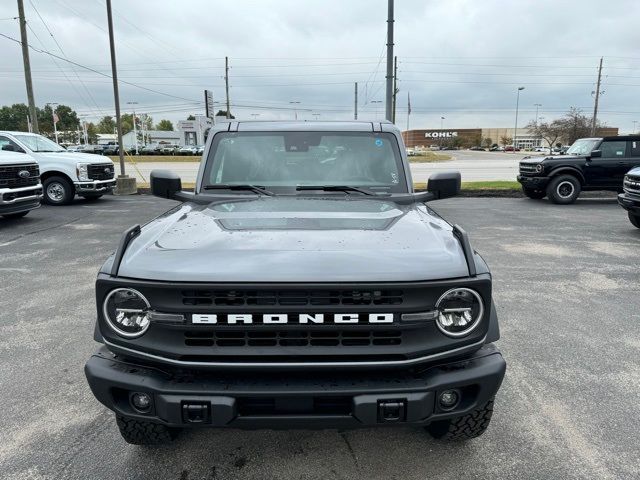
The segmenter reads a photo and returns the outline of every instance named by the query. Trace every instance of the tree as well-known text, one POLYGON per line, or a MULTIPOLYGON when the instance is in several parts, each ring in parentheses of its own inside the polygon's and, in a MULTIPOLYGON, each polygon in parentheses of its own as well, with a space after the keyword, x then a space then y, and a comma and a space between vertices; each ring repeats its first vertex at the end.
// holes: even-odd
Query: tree
POLYGON ((110 116, 104 116, 100 120, 96 126, 96 132, 100 134, 113 134, 116 128, 116 123, 114 118, 110 116))
POLYGON ((504 146, 511 145, 512 143, 512 137, 506 136, 508 135, 504 135, 500 137, 500 143, 504 146))
POLYGON ((0 107, 0 130, 17 131, 28 131, 28 126, 27 119, 30 112, 26 104, 14 104, 13 105, 0 107))
MULTIPOLYGON (((559 126, 562 131, 560 137, 565 143, 570 145, 574 143, 575 140, 591 136, 591 131, 592 117, 589 117, 583 114, 581 110, 574 107, 571 107, 569 111, 561 119, 557 120, 559 126)), ((601 128, 603 125, 599 122, 597 122, 596 129, 601 128)))
POLYGON ((553 147, 555 142, 562 136, 563 128, 560 120, 555 120, 549 123, 548 122, 540 123, 530 122, 527 127, 536 137, 544 139, 548 144, 550 151, 553 147))
MULTIPOLYGON (((3 106, 0 110, 0 130, 24 131, 28 131, 28 127, 27 118, 29 114, 28 107, 24 104, 15 104, 10 106, 3 106)), ((57 129, 61 132, 68 131, 75 131, 79 128, 80 123, 76 112, 66 105, 59 105, 55 107, 55 111, 58 117, 57 129)), ((40 133, 53 135, 53 110, 51 105, 45 105, 44 108, 36 108, 40 133)))
MULTIPOLYGON (((227 113, 226 110, 218 110, 218 111, 215 116, 218 117, 226 117, 227 113)), ((234 119, 236 118, 232 115, 230 115, 229 119, 234 119)))
POLYGON ((188 121, 193 121, 195 120, 195 116, 193 115, 189 115, 187 118, 188 121))
POLYGON ((92 122, 88 122, 90 123, 87 123, 87 132, 88 140, 90 144, 95 144, 97 141, 97 133, 98 133, 96 125, 92 122))
POLYGON ((156 130, 165 131, 173 131, 174 129, 172 122, 168 120, 164 119, 161 119, 156 125, 156 130))
POLYGON ((493 141, 491 138, 487 137, 482 140, 482 143, 485 148, 489 148, 492 146, 493 142, 493 141))

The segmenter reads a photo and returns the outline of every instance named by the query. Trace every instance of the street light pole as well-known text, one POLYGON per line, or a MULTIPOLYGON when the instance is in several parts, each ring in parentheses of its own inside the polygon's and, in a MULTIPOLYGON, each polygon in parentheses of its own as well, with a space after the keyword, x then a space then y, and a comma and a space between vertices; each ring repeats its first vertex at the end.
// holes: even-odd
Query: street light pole
MULTIPOLYGON (((445 118, 444 116, 441 116, 441 135, 443 132, 443 122, 445 118)), ((442 146, 442 134, 439 139, 439 143, 440 149, 442 146)))
POLYGON ((294 115, 295 120, 298 120, 297 113, 297 107, 295 107, 295 105, 302 103, 299 101, 290 101, 289 104, 293 104, 294 106, 294 115))
POLYGON ((537 103, 533 105, 536 107, 535 121, 535 125, 537 126, 538 120, 538 109, 543 105, 538 103, 537 103))
POLYGON ((633 129, 632 134, 635 134, 637 130, 636 129, 636 124, 639 122, 637 121, 633 121, 633 129))
POLYGON ((55 102, 50 102, 45 105, 48 105, 52 107, 52 119, 54 130, 54 134, 55 142, 58 143, 58 137, 57 126, 56 115, 54 106, 59 104, 55 102))
POLYGON ((516 139, 517 135, 518 111, 519 105, 519 99, 520 91, 524 90, 526 88, 523 86, 520 87, 518 87, 517 92, 516 112, 515 117, 515 123, 513 141, 513 143, 514 151, 517 147, 516 139))
MULTIPOLYGON (((134 134, 135 150, 135 154, 138 155, 138 145, 136 120, 135 107, 133 107, 133 126, 134 134)), ((138 104, 138 102, 127 102, 128 105, 134 105, 138 104)))

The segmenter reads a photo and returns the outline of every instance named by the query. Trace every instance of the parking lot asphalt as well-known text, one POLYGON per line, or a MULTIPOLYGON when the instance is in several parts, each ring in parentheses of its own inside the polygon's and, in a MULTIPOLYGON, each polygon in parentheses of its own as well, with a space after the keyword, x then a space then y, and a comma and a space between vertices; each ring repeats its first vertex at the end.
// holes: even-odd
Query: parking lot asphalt
POLYGON ((431 203, 433 209, 467 229, 474 246, 492 267, 496 302, 503 336, 498 343, 508 363, 507 375, 497 398, 492 424, 484 436, 463 444, 437 443, 420 430, 408 428, 370 429, 351 431, 277 431, 203 430, 184 433, 173 445, 153 448, 129 446, 120 437, 112 415, 93 398, 83 374, 83 364, 97 346, 91 339, 95 314, 93 283, 98 267, 116 246, 122 231, 133 224, 145 222, 175 204, 143 195, 125 198, 108 196, 92 204, 78 199, 69 207, 43 207, 19 221, 0 221, 0 478, 7 479, 289 479, 564 478, 632 479, 640 477, 640 254, 640 230, 633 228, 613 199, 584 199, 569 207, 525 199, 457 198, 431 203))

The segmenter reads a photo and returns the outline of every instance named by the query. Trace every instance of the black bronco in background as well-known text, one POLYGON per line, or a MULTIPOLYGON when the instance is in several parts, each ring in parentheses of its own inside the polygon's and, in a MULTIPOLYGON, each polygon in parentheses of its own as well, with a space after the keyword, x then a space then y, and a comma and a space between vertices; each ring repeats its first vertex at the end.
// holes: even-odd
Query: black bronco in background
POLYGON ((640 168, 635 168, 627 173, 624 178, 623 185, 623 193, 618 195, 618 202, 628 213, 629 220, 635 227, 640 228, 640 168))
POLYGON ((521 183, 525 195, 534 199, 541 199, 546 196, 555 204, 570 204, 576 201, 581 191, 598 190, 622 191, 623 176, 632 168, 640 165, 640 136, 618 136, 613 137, 578 139, 568 150, 566 155, 545 157, 526 157, 520 162, 517 180, 521 183))
POLYGON ((97 318, 94 338, 103 345, 88 361, 84 370, 95 397, 115 413, 120 432, 129 444, 152 444, 170 440, 184 427, 283 428, 351 428, 379 425, 423 425, 434 438, 467 440, 483 433, 490 423, 494 400, 507 366, 493 343, 499 339, 498 320, 492 298, 492 278, 486 263, 471 247, 465 230, 444 221, 426 202, 455 195, 461 189, 459 172, 432 174, 426 192, 415 193, 400 131, 390 123, 352 122, 234 122, 209 136, 194 192, 182 191, 179 177, 158 169, 150 174, 153 195, 183 202, 142 227, 134 226, 125 233, 117 249, 100 270, 96 284, 97 318))

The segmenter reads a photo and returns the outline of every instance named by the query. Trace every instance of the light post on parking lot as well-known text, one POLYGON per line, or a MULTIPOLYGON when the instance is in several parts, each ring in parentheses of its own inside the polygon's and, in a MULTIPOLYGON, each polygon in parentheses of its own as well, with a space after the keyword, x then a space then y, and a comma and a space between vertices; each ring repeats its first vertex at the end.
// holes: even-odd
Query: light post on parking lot
POLYGON ((45 104, 48 106, 51 106, 52 110, 52 119, 54 130, 54 134, 55 142, 58 143, 57 121, 57 115, 56 115, 54 106, 59 104, 55 102, 49 102, 45 104))
POLYGON ((526 88, 523 86, 519 87, 518 86, 517 93, 516 112, 515 115, 515 123, 513 139, 513 144, 514 152, 516 147, 517 149, 516 142, 517 130, 518 116, 519 98, 520 92, 526 88))
POLYGON ((637 132, 636 125, 639 122, 637 121, 633 121, 633 129, 632 134, 635 134, 637 132))
POLYGON ((295 120, 298 120, 297 113, 297 109, 296 105, 300 104, 302 102, 298 101, 291 101, 288 103, 294 105, 294 116, 295 120))
MULTIPOLYGON (((443 133, 443 122, 446 118, 443 116, 440 117, 441 121, 441 134, 443 133)), ((441 135, 439 141, 439 147, 442 148, 442 135, 441 135)))
MULTIPOLYGON (((135 107, 133 107, 133 126, 134 134, 135 150, 135 154, 138 155, 138 144, 137 133, 136 120, 135 107)), ((137 102, 127 102, 128 105, 136 105, 139 103, 137 102)))
POLYGON ((536 127, 538 123, 538 109, 543 105, 541 104, 537 103, 533 105, 536 107, 535 122, 536 127))

